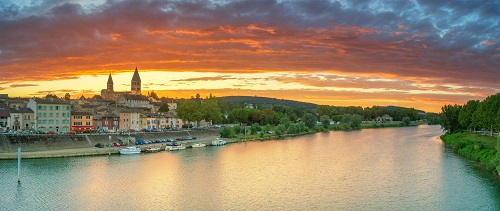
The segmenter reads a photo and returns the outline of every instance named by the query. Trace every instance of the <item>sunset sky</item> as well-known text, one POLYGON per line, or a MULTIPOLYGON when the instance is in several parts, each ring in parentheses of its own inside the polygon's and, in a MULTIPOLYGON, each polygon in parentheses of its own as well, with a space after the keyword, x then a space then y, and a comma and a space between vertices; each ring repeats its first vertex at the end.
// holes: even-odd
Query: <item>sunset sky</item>
POLYGON ((106 87, 108 75, 112 74, 116 91, 129 91, 133 71, 137 67, 141 76, 143 94, 153 90, 161 96, 183 98, 199 94, 203 97, 212 94, 216 96, 247 95, 289 99, 320 104, 346 106, 398 105, 437 113, 444 104, 462 104, 472 99, 481 100, 500 91, 500 1, 488 0, 454 1, 429 0, 371 1, 360 0, 318 1, 254 0, 231 1, 227 0, 199 1, 103 0, 1 0, 0 8, 0 93, 7 93, 11 97, 44 96, 49 93, 61 96, 69 92, 73 98, 98 94, 106 87))

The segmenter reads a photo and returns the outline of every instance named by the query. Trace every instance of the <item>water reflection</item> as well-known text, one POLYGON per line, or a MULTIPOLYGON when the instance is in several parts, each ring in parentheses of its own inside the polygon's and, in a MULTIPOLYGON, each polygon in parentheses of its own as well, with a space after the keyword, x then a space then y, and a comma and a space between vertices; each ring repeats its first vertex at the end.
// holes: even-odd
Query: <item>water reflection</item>
POLYGON ((310 210, 422 209, 429 210, 470 209, 491 210, 500 209, 500 186, 499 181, 477 169, 474 163, 463 159, 445 150, 437 138, 441 133, 440 127, 391 128, 346 132, 332 132, 315 134, 283 140, 239 143, 218 147, 209 147, 134 156, 111 156, 25 160, 22 171, 23 185, 16 185, 16 165, 9 161, 0 161, 1 177, 0 210, 88 209, 93 210, 160 210, 164 209, 185 210, 228 210, 235 209, 266 210, 287 209, 310 210))

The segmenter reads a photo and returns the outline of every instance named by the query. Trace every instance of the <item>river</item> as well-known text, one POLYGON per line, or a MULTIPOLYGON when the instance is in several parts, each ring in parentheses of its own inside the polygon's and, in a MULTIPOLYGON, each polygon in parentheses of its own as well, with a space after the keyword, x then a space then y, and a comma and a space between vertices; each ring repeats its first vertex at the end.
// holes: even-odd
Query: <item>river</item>
POLYGON ((21 184, 17 184, 17 160, 0 160, 0 210, 199 210, 500 210, 500 183, 498 179, 486 172, 476 163, 457 156, 444 147, 439 138, 442 132, 438 125, 401 128, 367 129, 361 131, 320 133, 281 140, 245 142, 216 147, 193 148, 180 151, 125 156, 121 155, 23 160, 21 171, 21 184))

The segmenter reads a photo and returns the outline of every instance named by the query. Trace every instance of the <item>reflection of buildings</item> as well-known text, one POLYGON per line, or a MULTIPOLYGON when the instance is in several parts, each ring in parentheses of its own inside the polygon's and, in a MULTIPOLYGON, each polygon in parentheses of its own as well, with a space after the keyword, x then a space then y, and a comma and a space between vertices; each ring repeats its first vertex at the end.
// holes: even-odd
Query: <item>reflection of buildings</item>
POLYGON ((122 95, 128 94, 141 96, 141 80, 138 71, 137 67, 136 66, 131 82, 131 91, 129 92, 123 91, 125 92, 115 92, 114 89, 114 85, 111 74, 109 75, 107 83, 107 89, 102 89, 101 92, 101 96, 103 99, 110 100, 115 100, 119 98, 122 95))

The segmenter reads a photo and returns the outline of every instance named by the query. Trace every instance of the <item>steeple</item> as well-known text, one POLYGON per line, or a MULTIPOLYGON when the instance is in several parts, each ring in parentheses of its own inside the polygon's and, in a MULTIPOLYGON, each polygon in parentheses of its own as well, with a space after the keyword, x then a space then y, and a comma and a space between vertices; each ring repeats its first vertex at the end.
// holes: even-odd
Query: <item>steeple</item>
POLYGON ((137 67, 136 66, 131 82, 131 94, 134 95, 141 95, 141 80, 138 71, 137 67))
POLYGON ((114 90, 114 85, 111 74, 110 72, 107 83, 107 90, 111 92, 115 91, 114 90))

